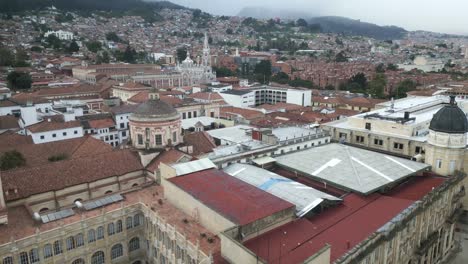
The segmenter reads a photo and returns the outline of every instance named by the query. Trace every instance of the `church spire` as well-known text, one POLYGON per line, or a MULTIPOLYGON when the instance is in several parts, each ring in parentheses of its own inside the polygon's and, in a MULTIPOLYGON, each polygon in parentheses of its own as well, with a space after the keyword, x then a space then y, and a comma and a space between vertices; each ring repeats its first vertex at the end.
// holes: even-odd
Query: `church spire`
POLYGON ((211 58, 209 45, 208 36, 206 32, 205 33, 204 42, 203 53, 202 62, 202 66, 208 67, 211 66, 211 58))

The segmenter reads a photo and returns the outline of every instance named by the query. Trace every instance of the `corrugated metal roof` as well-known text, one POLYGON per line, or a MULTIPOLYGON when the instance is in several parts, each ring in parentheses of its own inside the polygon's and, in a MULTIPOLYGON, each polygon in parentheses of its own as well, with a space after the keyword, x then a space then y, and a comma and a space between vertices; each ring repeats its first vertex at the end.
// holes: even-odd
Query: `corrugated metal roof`
POLYGON ((247 164, 234 164, 224 169, 224 171, 234 177, 287 201, 296 205, 296 214, 298 217, 302 217, 325 200, 340 201, 340 199, 307 186, 269 171, 247 164))
POLYGON ((415 174, 420 171, 428 169, 429 165, 380 153, 370 151, 340 144, 330 144, 276 157, 277 163, 281 166, 300 172, 311 177, 325 181, 347 189, 366 194, 415 174))
POLYGON ((210 159, 206 158, 202 159, 173 165, 172 166, 176 171, 176 175, 179 176, 189 174, 195 172, 209 169, 214 168, 216 168, 216 166, 210 159))

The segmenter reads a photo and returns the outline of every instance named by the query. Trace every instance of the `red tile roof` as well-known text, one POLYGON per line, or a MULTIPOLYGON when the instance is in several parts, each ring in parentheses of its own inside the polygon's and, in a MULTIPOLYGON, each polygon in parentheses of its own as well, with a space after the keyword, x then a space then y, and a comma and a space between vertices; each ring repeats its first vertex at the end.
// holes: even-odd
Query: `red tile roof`
POLYGON ((156 171, 159 167, 160 163, 162 162, 168 165, 175 163, 176 163, 185 156, 190 157, 184 153, 177 150, 171 149, 170 150, 162 152, 157 156, 147 165, 146 169, 151 172, 152 172, 156 171))
POLYGON ((90 156, 68 160, 53 162, 43 165, 30 168, 21 168, 7 171, 2 173, 3 190, 7 190, 18 189, 17 193, 11 192, 4 198, 8 201, 29 197, 29 196, 50 191, 59 190, 79 184, 88 183, 114 176, 120 176, 132 172, 144 170, 137 155, 129 150, 119 150, 98 155, 90 156))
POLYGON ((70 128, 74 128, 81 127, 81 123, 79 121, 75 121, 63 122, 51 120, 50 123, 47 119, 43 121, 38 123, 27 127, 28 130, 32 133, 38 133, 50 131, 61 130, 70 128))
POLYGON ((193 155, 196 156, 212 152, 215 147, 216 149, 216 145, 213 138, 207 133, 207 132, 204 131, 200 132, 196 132, 184 135, 184 141, 186 145, 194 147, 193 148, 193 155))
POLYGON ((220 116, 223 117, 228 118, 232 116, 241 116, 247 120, 251 120, 263 117, 264 115, 262 112, 254 110, 250 110, 241 108, 233 107, 225 107, 220 109, 220 116))
POLYGON ((9 115, 5 116, 0 116, 0 130, 5 129, 14 129, 19 128, 18 120, 19 119, 14 116, 9 115))
POLYGON ((106 128, 115 127, 115 123, 113 119, 111 118, 106 118, 102 119, 90 120, 88 121, 90 128, 97 129, 106 128))
POLYGON ((210 208, 214 210, 235 223, 241 225, 245 225, 266 217, 289 208, 294 207, 294 205, 288 202, 261 190, 253 186, 235 178, 217 169, 210 169, 172 178, 168 180, 210 208))
POLYGON ((301 263, 326 245, 331 244, 331 262, 336 260, 379 229, 402 211, 440 185, 444 182, 446 178, 426 176, 428 177, 414 177, 407 182, 396 188, 393 192, 383 195, 376 193, 366 196, 355 194, 350 194, 345 197, 342 204, 317 215, 308 220, 302 219, 287 224, 246 242, 245 246, 270 263, 279 263, 287 259, 289 263, 301 263))
POLYGON ((187 97, 191 98, 203 100, 210 101, 220 101, 224 99, 217 93, 205 92, 199 92, 197 93, 191 94, 187 97))
MULTIPOLYGON (((104 142, 89 136, 79 138, 59 141, 40 144, 22 144, 0 147, 0 156, 5 152, 15 150, 22 154, 26 161, 25 167, 32 167, 50 163, 51 162, 47 159, 52 156, 65 155, 67 159, 96 155, 113 151, 112 147, 104 142)), ((0 138, 1 141, 4 138, 0 138)))

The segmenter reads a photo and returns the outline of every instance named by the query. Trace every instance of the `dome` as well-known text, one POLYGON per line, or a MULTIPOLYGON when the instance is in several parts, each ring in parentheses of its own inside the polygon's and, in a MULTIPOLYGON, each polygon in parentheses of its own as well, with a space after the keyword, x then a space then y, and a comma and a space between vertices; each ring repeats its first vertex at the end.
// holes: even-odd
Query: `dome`
POLYGON ((137 107, 137 108, 129 119, 137 121, 164 121, 175 120, 180 118, 180 116, 176 110, 169 104, 158 99, 151 99, 146 102, 137 107))
POLYGON ((462 134, 468 132, 468 123, 467 118, 464 112, 456 105, 455 101, 455 97, 451 97, 450 104, 446 105, 435 114, 432 119, 430 124, 429 129, 434 131, 446 133, 457 134, 462 134))

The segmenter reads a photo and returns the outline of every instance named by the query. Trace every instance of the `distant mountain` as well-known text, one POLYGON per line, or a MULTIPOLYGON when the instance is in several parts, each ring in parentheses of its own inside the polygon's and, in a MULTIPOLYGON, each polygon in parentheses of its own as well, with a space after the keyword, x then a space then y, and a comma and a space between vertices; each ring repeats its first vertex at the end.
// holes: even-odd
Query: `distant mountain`
POLYGON ((54 6, 59 9, 67 11, 85 11, 89 12, 96 11, 112 11, 125 12, 131 10, 143 9, 150 10, 159 10, 164 8, 175 9, 184 9, 185 7, 166 1, 146 2, 142 0, 0 0, 0 12, 18 12, 28 10, 33 10, 44 9, 51 6, 54 6))
POLYGON ((238 14, 238 16, 243 17, 250 17, 260 19, 278 18, 287 19, 294 19, 305 18, 310 17, 316 15, 308 11, 306 12, 289 9, 291 10, 285 9, 280 9, 264 7, 256 6, 250 6, 248 7, 244 7, 238 14))
POLYGON ((393 26, 379 26, 375 24, 364 22, 343 17, 331 16, 325 16, 323 17, 317 17, 309 19, 309 24, 320 24, 322 32, 337 33, 341 33, 347 35, 353 35, 364 36, 382 40, 400 39, 404 37, 407 32, 405 29, 399 27, 393 26))

